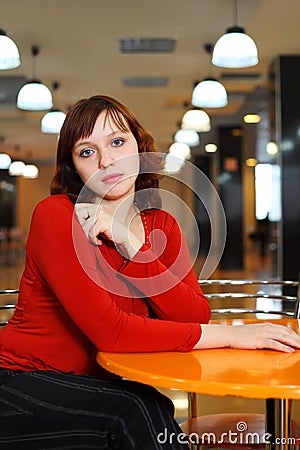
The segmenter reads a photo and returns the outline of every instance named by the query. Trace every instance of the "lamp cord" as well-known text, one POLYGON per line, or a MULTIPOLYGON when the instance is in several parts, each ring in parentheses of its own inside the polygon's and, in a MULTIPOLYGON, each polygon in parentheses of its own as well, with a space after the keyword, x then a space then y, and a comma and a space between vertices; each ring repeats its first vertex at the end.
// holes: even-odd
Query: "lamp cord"
POLYGON ((238 6, 237 4, 238 0, 233 0, 233 24, 234 26, 238 26, 238 6))
POLYGON ((32 60, 32 79, 36 79, 36 56, 38 55, 39 51, 39 47, 35 45, 34 44, 31 48, 32 60))
MULTIPOLYGON (((207 69, 206 73, 207 73, 206 77, 208 78, 212 78, 211 69, 211 60, 208 56, 206 63, 207 65, 207 69)), ((211 55, 212 53, 213 45, 210 43, 205 43, 204 45, 204 49, 206 53, 206 54, 211 55)))

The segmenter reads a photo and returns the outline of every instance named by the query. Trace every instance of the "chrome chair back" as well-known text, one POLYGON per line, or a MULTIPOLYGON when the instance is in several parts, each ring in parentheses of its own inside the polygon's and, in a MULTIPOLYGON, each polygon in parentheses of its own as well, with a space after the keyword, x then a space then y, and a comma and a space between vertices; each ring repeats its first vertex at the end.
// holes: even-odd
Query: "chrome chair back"
POLYGON ((298 281, 276 280, 198 280, 204 291, 209 287, 214 289, 214 292, 205 292, 206 296, 209 300, 211 305, 212 317, 219 315, 229 314, 234 316, 248 314, 255 314, 259 318, 266 314, 266 319, 270 315, 281 316, 287 316, 296 318, 300 318, 300 274, 298 281), (230 301, 230 306, 225 306, 223 301, 230 301), (219 303, 219 306, 215 307, 213 302, 219 303), (235 288, 240 289, 237 292, 235 288))
POLYGON ((18 289, 3 289, 1 290, 0 291, 0 328, 6 325, 7 324, 9 319, 12 315, 15 308, 15 304, 17 299, 18 291, 19 293, 18 289))

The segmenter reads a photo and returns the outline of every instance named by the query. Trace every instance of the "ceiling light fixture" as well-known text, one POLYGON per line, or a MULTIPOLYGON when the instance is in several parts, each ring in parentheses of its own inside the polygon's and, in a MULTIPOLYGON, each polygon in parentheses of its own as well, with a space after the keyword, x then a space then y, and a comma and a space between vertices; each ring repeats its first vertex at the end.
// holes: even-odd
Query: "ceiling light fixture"
POLYGON ((245 160, 245 164, 249 167, 255 167, 257 164, 258 163, 256 158, 252 157, 250 157, 245 160))
POLYGON ((165 157, 165 162, 164 171, 167 173, 178 173, 185 164, 185 159, 186 158, 173 155, 174 154, 167 153, 165 157))
POLYGON ((245 123, 252 124, 259 123, 261 118, 260 119, 260 115, 258 114, 249 113, 249 114, 244 115, 243 120, 245 123))
POLYGON ((33 179, 34 179, 38 178, 39 174, 39 170, 37 166, 33 164, 26 164, 25 166, 22 174, 24 178, 33 179))
POLYGON ((199 134, 194 130, 184 129, 180 129, 175 133, 174 137, 174 141, 178 143, 184 143, 188 145, 190 147, 194 147, 200 144, 200 139, 199 134))
POLYGON ((172 144, 171 144, 169 148, 169 154, 179 158, 190 159, 191 157, 191 151, 190 147, 186 144, 184 143, 180 143, 176 142, 172 144))
POLYGON ((216 144, 212 143, 207 143, 205 146, 205 151, 208 153, 214 153, 216 152, 218 148, 216 144))
POLYGON ((35 73, 36 72, 35 67, 36 56, 39 54, 39 46, 31 46, 32 62, 32 79, 23 85, 19 91, 17 97, 17 106, 19 109, 33 111, 39 111, 51 109, 53 105, 51 92, 48 87, 43 84, 36 78, 35 73))
MULTIPOLYGON (((66 115, 64 112, 58 109, 53 108, 48 112, 44 115, 41 121, 41 131, 44 133, 59 133, 64 122, 66 115)), ((59 88, 59 84, 58 82, 54 82, 52 86, 53 90, 54 91, 55 91, 59 88)))
POLYGON ((7 36, 5 31, 2 29, 0 29, 0 70, 4 70, 11 69, 18 67, 21 63, 19 53, 17 46, 13 40, 7 36))
MULTIPOLYGON (((215 108, 224 107, 228 104, 227 93, 225 88, 222 83, 221 83, 211 76, 209 75, 200 82, 196 82, 192 95, 192 99, 191 102, 193 106, 200 107, 215 108)), ((212 50, 212 44, 208 43, 204 45, 205 53, 211 54, 212 50)))
POLYGON ((9 155, 5 153, 0 153, 0 169, 8 169, 11 163, 11 159, 9 155))
POLYGON ((14 176, 18 176, 22 175, 25 167, 25 163, 22 161, 14 161, 10 164, 9 171, 9 175, 14 176))
POLYGON ((44 133, 59 133, 62 126, 64 122, 66 115, 64 112, 56 109, 52 109, 52 110, 45 114, 42 119, 41 124, 41 131, 44 133))
POLYGON ((274 156, 278 154, 278 147, 277 143, 273 141, 269 141, 266 145, 266 151, 269 155, 274 156))
POLYGON ((258 53, 256 45, 252 38, 248 35, 246 33, 244 28, 237 25, 238 20, 237 19, 238 12, 237 11, 237 0, 233 0, 233 11, 234 25, 226 29, 226 33, 219 38, 214 47, 212 57, 212 63, 217 66, 228 68, 239 68, 255 66, 258 62, 258 53))
POLYGON ((209 115, 204 111, 200 109, 193 109, 189 110, 183 115, 181 123, 181 127, 182 129, 186 129, 193 130, 199 132, 207 132, 211 130, 211 126, 210 119, 209 115))
POLYGON ((225 107, 228 103, 227 97, 227 93, 225 88, 220 82, 213 78, 206 78, 195 86, 192 96, 192 105, 200 107, 214 108, 225 107))

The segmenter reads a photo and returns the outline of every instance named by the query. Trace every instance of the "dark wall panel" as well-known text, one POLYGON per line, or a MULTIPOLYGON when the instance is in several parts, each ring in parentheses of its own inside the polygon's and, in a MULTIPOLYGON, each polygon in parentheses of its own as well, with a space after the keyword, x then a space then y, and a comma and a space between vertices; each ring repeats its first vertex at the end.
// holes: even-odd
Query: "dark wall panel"
POLYGON ((276 62, 275 74, 276 78, 276 112, 280 142, 280 147, 282 170, 282 221, 281 256, 282 276, 287 279, 297 279, 300 268, 300 80, 300 56, 280 56, 276 62))
POLYGON ((243 251, 243 203, 241 163, 242 145, 242 129, 230 127, 219 127, 220 171, 218 179, 220 197, 224 207, 227 223, 227 239, 220 265, 223 270, 239 270, 244 268, 243 251))

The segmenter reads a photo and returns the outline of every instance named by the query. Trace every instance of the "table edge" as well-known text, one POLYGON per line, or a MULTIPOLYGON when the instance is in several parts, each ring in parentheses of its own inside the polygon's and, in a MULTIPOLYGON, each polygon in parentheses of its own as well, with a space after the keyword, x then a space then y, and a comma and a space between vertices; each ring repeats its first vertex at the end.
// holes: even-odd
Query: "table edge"
POLYGON ((98 352, 97 357, 97 362, 108 371, 130 380, 162 388, 173 389, 179 389, 186 392, 194 392, 198 394, 202 394, 214 396, 235 396, 247 398, 253 398, 264 399, 268 398, 285 399, 300 399, 300 386, 291 386, 283 388, 282 386, 268 386, 268 395, 266 396, 266 385, 255 385, 247 384, 240 386, 233 383, 232 384, 217 382, 201 381, 197 382, 193 381, 193 390, 190 386, 189 381, 173 377, 170 383, 170 377, 162 376, 157 376, 154 374, 148 374, 145 378, 145 373, 136 369, 128 368, 109 359, 109 355, 113 355, 113 353, 103 352, 98 352))

